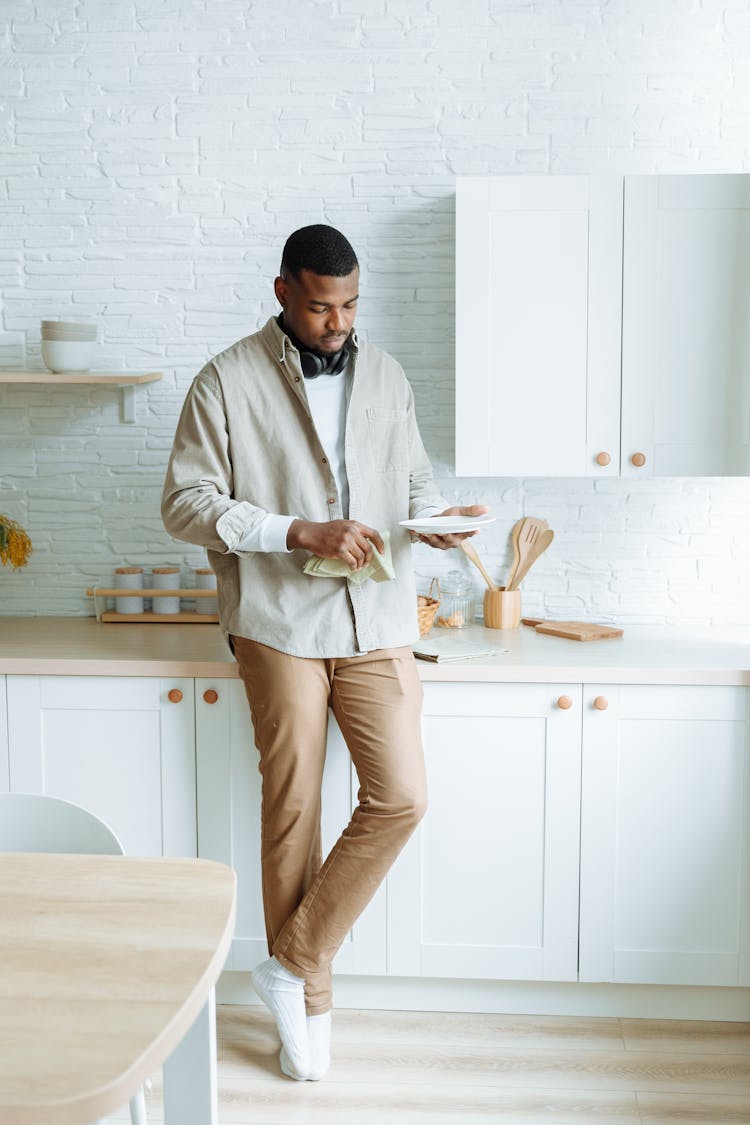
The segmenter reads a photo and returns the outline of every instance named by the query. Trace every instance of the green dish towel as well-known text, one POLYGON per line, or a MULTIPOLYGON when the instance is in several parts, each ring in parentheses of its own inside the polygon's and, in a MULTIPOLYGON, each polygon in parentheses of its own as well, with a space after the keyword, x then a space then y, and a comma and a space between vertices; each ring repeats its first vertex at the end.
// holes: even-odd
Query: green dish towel
POLYGON ((303 569, 305 573, 315 576, 326 577, 344 577, 353 584, 358 585, 370 578, 378 583, 395 579, 389 539, 389 534, 386 530, 381 536, 384 544, 384 550, 381 554, 372 544, 372 558, 361 570, 352 570, 342 559, 325 559, 318 556, 310 556, 303 569))

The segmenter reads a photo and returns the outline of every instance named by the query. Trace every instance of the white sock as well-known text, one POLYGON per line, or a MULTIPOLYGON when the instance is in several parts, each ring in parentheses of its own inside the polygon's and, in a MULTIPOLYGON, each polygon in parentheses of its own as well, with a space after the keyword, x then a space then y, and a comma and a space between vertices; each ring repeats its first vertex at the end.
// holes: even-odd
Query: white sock
POLYGON ((280 1067, 283 1073, 294 1080, 301 1081, 306 1081, 308 1076, 304 1074, 300 1074, 295 1071, 291 1064, 285 1047, 282 1046, 280 1053, 280 1067))
POLYGON ((267 1006, 275 1018, 289 1068, 295 1072, 294 1077, 305 1078, 310 1070, 304 995, 304 980, 288 970, 273 956, 257 966, 250 976, 254 989, 267 1006))
POLYGON ((309 1048, 310 1066, 308 1077, 312 1080, 318 1080, 327 1072, 330 1066, 331 1016, 331 1010, 325 1013, 306 1017, 309 1048))

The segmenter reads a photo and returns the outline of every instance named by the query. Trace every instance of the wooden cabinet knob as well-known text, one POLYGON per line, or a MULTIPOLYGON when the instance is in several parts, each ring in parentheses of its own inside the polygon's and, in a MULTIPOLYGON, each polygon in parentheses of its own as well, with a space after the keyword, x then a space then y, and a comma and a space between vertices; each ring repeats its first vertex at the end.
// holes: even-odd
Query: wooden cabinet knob
POLYGON ((631 463, 637 467, 641 467, 645 465, 646 461, 646 456, 641 452, 635 452, 631 457, 631 463))
POLYGON ((204 692, 203 697, 204 701, 208 704, 215 704, 218 700, 219 697, 217 692, 213 689, 209 689, 204 692))
POLYGON ((571 697, 566 695, 562 695, 557 699, 557 704, 560 709, 566 710, 572 707, 572 701, 571 697))
POLYGON ((609 453, 605 451, 599 453, 596 457, 596 463, 602 466, 608 466, 611 462, 611 457, 609 453))
POLYGON ((177 703, 181 702, 183 698, 183 694, 181 690, 176 688, 172 688, 168 693, 168 697, 169 701, 173 703, 177 703))
POLYGON ((603 696, 597 696, 594 700, 593 704, 594 708, 600 711, 605 711, 608 707, 608 700, 603 696))

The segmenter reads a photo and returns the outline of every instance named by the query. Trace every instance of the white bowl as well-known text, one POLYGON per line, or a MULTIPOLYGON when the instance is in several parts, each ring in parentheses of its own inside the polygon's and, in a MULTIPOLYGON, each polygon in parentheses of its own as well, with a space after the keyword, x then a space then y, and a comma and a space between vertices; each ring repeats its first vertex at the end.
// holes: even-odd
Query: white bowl
POLYGON ((90 368, 97 346, 96 341, 76 341, 42 340, 41 345, 41 353, 44 364, 52 373, 62 373, 85 372, 90 368))
POLYGON ((95 331, 88 332, 67 330, 61 331, 45 328, 41 329, 41 339, 69 341, 75 342, 76 341, 95 341, 97 338, 95 331))
POLYGON ((82 339, 88 340, 97 338, 97 325, 69 322, 42 320, 41 325, 41 337, 50 339, 59 338, 82 339))

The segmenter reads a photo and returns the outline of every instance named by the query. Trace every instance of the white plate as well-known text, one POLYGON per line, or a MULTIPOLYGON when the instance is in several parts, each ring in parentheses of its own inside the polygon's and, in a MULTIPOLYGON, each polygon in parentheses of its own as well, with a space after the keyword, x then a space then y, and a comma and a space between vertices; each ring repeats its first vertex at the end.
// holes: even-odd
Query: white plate
POLYGON ((477 530, 483 525, 494 521, 496 517, 488 515, 483 515, 474 517, 454 515, 452 516, 437 516, 428 518, 400 521, 400 525, 411 531, 421 534, 452 534, 477 530))

